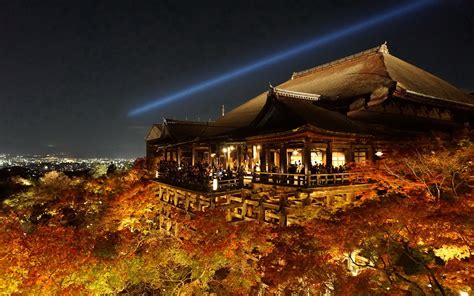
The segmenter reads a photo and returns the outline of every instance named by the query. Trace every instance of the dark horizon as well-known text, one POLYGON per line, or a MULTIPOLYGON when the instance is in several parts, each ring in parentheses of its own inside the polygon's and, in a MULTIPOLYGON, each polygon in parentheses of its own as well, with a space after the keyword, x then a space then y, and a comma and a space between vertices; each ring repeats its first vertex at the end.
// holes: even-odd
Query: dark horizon
POLYGON ((400 1, 375 1, 333 1, 275 1, 263 3, 220 3, 204 2, 180 5, 170 1, 133 3, 122 1, 107 2, 81 1, 67 4, 59 1, 29 2, 25 1, 5 2, 1 4, 2 35, 4 42, 0 48, 3 60, 0 100, 1 128, 0 153, 19 154, 64 154, 71 157, 140 157, 145 155, 144 137, 152 123, 160 122, 163 117, 204 121, 218 118, 223 103, 228 111, 265 90, 269 82, 275 85, 287 80, 294 71, 299 71, 373 47, 387 41, 392 54, 429 72, 468 92, 474 91, 472 70, 474 66, 474 20, 472 16, 474 3, 466 0, 438 1, 415 13, 399 17, 327 45, 254 72, 135 118, 126 117, 129 110, 144 103, 291 46, 398 5, 400 1))

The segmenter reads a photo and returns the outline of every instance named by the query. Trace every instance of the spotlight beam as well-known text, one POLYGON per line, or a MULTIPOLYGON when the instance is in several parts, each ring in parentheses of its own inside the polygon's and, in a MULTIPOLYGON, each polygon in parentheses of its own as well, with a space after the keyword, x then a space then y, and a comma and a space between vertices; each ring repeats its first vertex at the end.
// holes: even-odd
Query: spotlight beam
POLYGON ((128 114, 128 116, 136 116, 149 111, 163 106, 183 98, 202 91, 232 79, 257 70, 258 69, 273 64, 277 62, 291 57, 309 50, 317 48, 346 36, 353 34, 374 26, 387 20, 413 12, 436 2, 436 0, 419 0, 390 9, 366 20, 359 22, 353 24, 325 34, 310 40, 300 45, 279 52, 275 54, 264 57, 252 63, 247 64, 235 70, 230 71, 195 84, 188 88, 164 96, 149 102, 142 106, 132 110, 128 114))

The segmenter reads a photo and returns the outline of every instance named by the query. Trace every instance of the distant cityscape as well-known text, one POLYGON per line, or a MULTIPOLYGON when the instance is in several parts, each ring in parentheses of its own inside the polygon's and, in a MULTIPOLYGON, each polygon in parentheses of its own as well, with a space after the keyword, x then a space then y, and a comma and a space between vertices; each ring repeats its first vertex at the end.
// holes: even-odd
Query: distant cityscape
POLYGON ((27 175, 30 177, 39 177, 50 171, 59 171, 67 173, 73 173, 88 172, 99 166, 103 166, 112 167, 117 170, 122 170, 128 168, 134 163, 135 159, 115 158, 75 158, 58 155, 30 155, 26 156, 22 155, 0 154, 0 171, 4 174, 8 174, 17 172, 21 175, 27 175))

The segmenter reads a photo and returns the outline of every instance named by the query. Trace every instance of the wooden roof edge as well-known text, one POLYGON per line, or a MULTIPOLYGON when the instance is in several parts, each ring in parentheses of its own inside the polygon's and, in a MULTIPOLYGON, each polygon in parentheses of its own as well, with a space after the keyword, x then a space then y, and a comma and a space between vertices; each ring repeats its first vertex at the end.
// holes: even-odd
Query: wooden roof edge
POLYGON ((311 101, 316 101, 320 100, 322 96, 318 94, 307 93, 289 90, 283 89, 284 88, 271 87, 269 91, 269 92, 274 94, 278 97, 281 96, 289 98, 299 99, 311 101))
POLYGON ((246 137, 245 140, 251 141, 255 140, 276 137, 287 136, 296 133, 310 131, 317 132, 325 135, 332 136, 350 137, 367 138, 374 138, 374 136, 369 134, 362 134, 350 133, 331 131, 319 128, 314 126, 310 124, 306 124, 291 130, 281 132, 271 133, 254 136, 246 137))
POLYGON ((397 82, 397 86, 394 95, 395 95, 404 99, 411 100, 417 102, 421 99, 426 101, 433 102, 443 105, 447 104, 448 105, 454 105, 460 109, 469 110, 474 110, 474 104, 466 103, 458 101, 454 101, 444 98, 434 96, 414 91, 401 87, 397 82))
POLYGON ((174 147, 182 145, 191 144, 198 142, 208 142, 212 141, 229 142, 238 143, 245 142, 244 140, 232 138, 229 136, 221 136, 219 137, 213 137, 205 138, 207 137, 199 138, 200 137, 191 140, 173 143, 167 143, 163 145, 158 146, 158 148, 167 148, 174 147))
POLYGON ((210 126, 215 121, 200 121, 182 120, 178 120, 174 119, 164 118, 164 123, 167 124, 174 124, 191 125, 195 125, 210 126))
POLYGON ((158 127, 163 125, 161 124, 159 124, 155 123, 154 125, 153 123, 151 127, 144 138, 145 141, 151 141, 156 139, 148 139, 152 131, 155 127, 160 128, 158 127))
POLYGON ((304 70, 292 73, 291 79, 302 77, 315 72, 335 66, 347 61, 353 60, 362 56, 371 54, 380 53, 389 54, 389 50, 386 42, 382 43, 384 44, 362 51, 342 58, 326 63, 304 70))

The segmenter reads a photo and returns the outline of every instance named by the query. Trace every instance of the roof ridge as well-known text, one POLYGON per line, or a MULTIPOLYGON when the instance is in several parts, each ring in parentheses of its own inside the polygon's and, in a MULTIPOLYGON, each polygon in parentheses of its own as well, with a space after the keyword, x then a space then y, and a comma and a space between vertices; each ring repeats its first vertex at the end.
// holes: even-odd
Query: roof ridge
POLYGON ((316 101, 320 100, 321 96, 322 95, 302 92, 289 90, 270 86, 270 91, 278 96, 283 96, 285 97, 299 99, 311 101, 316 101))
POLYGON ((354 54, 326 63, 304 70, 298 72, 294 72, 291 77, 291 79, 302 77, 320 70, 329 68, 347 61, 349 61, 360 57, 366 55, 377 53, 389 54, 389 51, 386 40, 384 43, 380 45, 354 54))
POLYGON ((171 119, 165 118, 164 117, 166 124, 179 124, 196 125, 209 125, 210 122, 208 121, 197 121, 183 120, 171 119))

